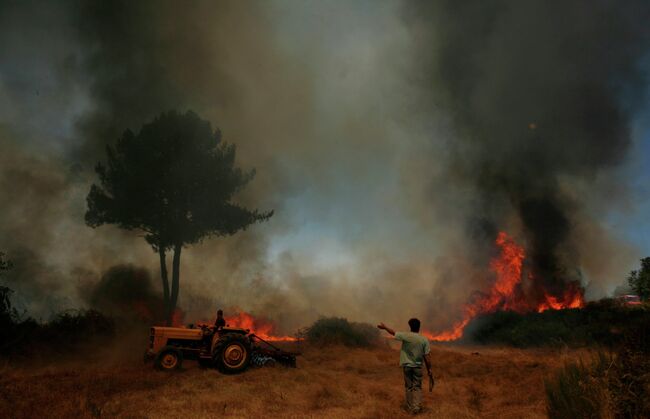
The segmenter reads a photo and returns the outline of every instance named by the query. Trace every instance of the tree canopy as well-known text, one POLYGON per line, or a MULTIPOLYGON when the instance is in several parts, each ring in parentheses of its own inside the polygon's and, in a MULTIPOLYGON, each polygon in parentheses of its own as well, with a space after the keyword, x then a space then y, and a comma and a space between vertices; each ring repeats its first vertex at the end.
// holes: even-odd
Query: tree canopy
POLYGON ((639 295, 642 300, 647 301, 650 297, 650 257, 646 257, 640 260, 641 264, 641 269, 631 271, 628 277, 628 282, 633 291, 638 295, 639 295))
POLYGON ((100 185, 93 184, 87 198, 88 210, 85 217, 88 225, 95 227, 105 224, 115 224, 127 230, 139 229, 145 232, 147 241, 154 246, 172 247, 177 244, 193 244, 208 236, 231 235, 255 222, 268 219, 273 213, 249 210, 231 201, 234 195, 244 187, 256 175, 254 170, 245 172, 235 166, 236 147, 221 141, 220 131, 212 130, 210 122, 200 119, 193 111, 182 114, 172 111, 161 115, 151 122, 144 125, 137 135, 127 129, 114 146, 107 146, 107 164, 97 163, 96 171, 100 179, 100 185))
POLYGON ((232 201, 234 196, 254 178, 255 170, 245 171, 235 166, 236 147, 221 140, 220 131, 191 111, 182 114, 171 110, 145 124, 137 134, 127 129, 114 146, 106 146, 107 162, 97 164, 95 170, 99 177, 99 184, 93 184, 87 197, 86 223, 93 228, 106 224, 114 224, 124 229, 144 231, 146 241, 160 254, 164 297, 173 311, 178 295, 178 274, 181 248, 212 236, 232 235, 256 222, 269 219, 273 213, 249 209, 232 201), (174 249, 172 290, 170 295, 168 288, 165 252, 174 249))

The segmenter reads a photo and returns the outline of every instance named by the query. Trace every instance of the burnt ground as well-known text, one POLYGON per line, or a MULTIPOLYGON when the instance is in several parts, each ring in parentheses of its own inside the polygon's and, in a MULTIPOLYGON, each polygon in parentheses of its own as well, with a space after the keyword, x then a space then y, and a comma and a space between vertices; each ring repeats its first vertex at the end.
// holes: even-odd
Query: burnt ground
MULTIPOLYGON (((344 347, 317 348, 304 346, 296 369, 280 367, 250 369, 242 375, 227 376, 210 369, 201 369, 194 362, 186 361, 182 371, 172 374, 153 370, 151 364, 143 364, 139 350, 132 349, 115 356, 112 351, 83 358, 60 360, 44 357, 37 361, 4 362, 0 367, 0 418, 35 418, 104 417, 138 418, 277 417, 380 418, 409 417, 399 408, 404 396, 401 371, 397 366, 398 354, 396 348, 352 349, 344 347)), ((456 346, 433 346, 432 354, 437 382, 433 393, 425 393, 425 403, 428 409, 421 417, 456 418, 529 418, 546 417, 543 379, 568 360, 591 357, 586 350, 535 349, 456 346)))

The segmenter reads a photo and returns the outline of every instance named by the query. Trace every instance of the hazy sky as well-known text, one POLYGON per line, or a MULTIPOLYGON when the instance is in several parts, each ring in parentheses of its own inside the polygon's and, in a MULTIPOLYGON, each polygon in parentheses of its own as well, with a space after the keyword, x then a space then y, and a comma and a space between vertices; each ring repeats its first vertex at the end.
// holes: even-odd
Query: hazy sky
MULTIPOLYGON (((11 283, 28 309, 41 317, 65 307, 84 305, 83 293, 113 264, 141 264, 157 275, 156 257, 137 234, 104 227, 94 230, 84 226, 85 196, 94 177, 93 164, 103 157, 103 147, 126 128, 135 129, 162 111, 192 109, 221 129, 225 140, 237 144, 240 165, 257 168, 258 176, 240 198, 246 203, 277 212, 271 221, 231 238, 210 240, 183 253, 181 306, 201 313, 218 303, 263 313, 294 328, 321 315, 339 315, 367 321, 381 315, 398 322, 411 316, 398 308, 406 303, 419 315, 443 325, 474 289, 481 289, 480 268, 494 249, 474 236, 472 223, 481 218, 534 247, 536 233, 522 219, 513 189, 483 185, 475 173, 489 173, 514 152, 516 171, 559 156, 539 178, 548 179, 571 227, 553 250, 572 257, 567 269, 580 269, 589 296, 598 297, 612 291, 641 256, 650 254, 649 181, 650 126, 646 118, 647 33, 635 34, 635 18, 623 12, 619 23, 604 23, 598 11, 581 12, 591 3, 577 1, 564 11, 542 2, 497 2, 487 15, 478 1, 454 8, 453 2, 433 2, 431 8, 399 1, 115 2, 108 5, 44 2, 0 2, 0 248, 18 263, 11 283), (602 151, 622 155, 611 163, 599 154, 587 162, 573 157, 593 148, 584 127, 543 131, 559 120, 553 109, 571 110, 569 102, 583 93, 547 98, 542 94, 583 85, 595 86, 613 97, 623 137, 629 126, 631 143, 602 151), (538 117, 547 147, 514 140, 529 133, 528 124, 538 117), (565 146, 550 140, 556 132, 585 137, 565 146), (602 66, 609 56, 622 63, 588 75, 583 69, 602 66), (546 63, 551 62, 538 74, 525 63, 546 63), (508 109, 522 109, 509 126, 508 109), (447 63, 460 64, 459 72, 448 73, 447 63), (569 51, 584 44, 584 56, 569 51), (520 93, 530 85, 531 96, 520 93)), ((594 150, 618 137, 617 132, 594 141, 594 150)), ((609 15, 616 3, 603 1, 602 12, 609 15)), ((633 2, 640 20, 648 9, 633 2)), ((505 170, 494 179, 510 176, 505 170)))

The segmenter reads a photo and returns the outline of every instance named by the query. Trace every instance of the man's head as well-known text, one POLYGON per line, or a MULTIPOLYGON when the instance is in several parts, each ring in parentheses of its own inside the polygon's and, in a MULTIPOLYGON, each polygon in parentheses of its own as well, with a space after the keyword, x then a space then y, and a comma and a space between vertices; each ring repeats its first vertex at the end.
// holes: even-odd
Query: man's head
POLYGON ((217 309, 217 317, 221 317, 223 316, 223 312, 220 308, 218 311, 217 309))
POLYGON ((420 328, 420 320, 416 318, 411 318, 408 322, 411 332, 415 332, 415 333, 419 332, 420 328))

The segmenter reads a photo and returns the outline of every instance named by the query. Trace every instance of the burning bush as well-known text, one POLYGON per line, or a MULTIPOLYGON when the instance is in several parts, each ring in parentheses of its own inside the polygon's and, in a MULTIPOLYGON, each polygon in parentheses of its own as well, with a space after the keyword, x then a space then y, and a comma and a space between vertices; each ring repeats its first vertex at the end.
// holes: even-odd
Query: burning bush
POLYGON ((481 291, 475 291, 468 302, 462 306, 462 318, 454 323, 450 329, 436 333, 424 332, 423 334, 433 341, 451 341, 463 338, 465 329, 475 318, 497 312, 504 311, 520 313, 543 312, 549 310, 559 310, 569 308, 580 308, 584 306, 583 289, 578 280, 562 280, 553 286, 532 271, 527 270, 525 266, 526 254, 524 247, 516 243, 514 239, 504 232, 499 232, 496 238, 495 243, 498 255, 490 261, 490 269, 493 275, 493 283, 488 289, 481 291))
POLYGON ((292 336, 280 335, 276 332, 276 324, 269 319, 258 316, 254 316, 244 311, 238 309, 234 309, 235 314, 231 316, 226 316, 225 318, 227 326, 247 329, 258 336, 258 337, 268 341, 295 341, 298 339, 292 336))
POLYGON ((314 324, 306 329, 305 333, 305 337, 308 342, 320 345, 325 345, 340 344, 352 347, 367 347, 377 345, 380 341, 380 335, 378 329, 370 324, 351 322, 344 318, 331 317, 318 319, 314 324))

